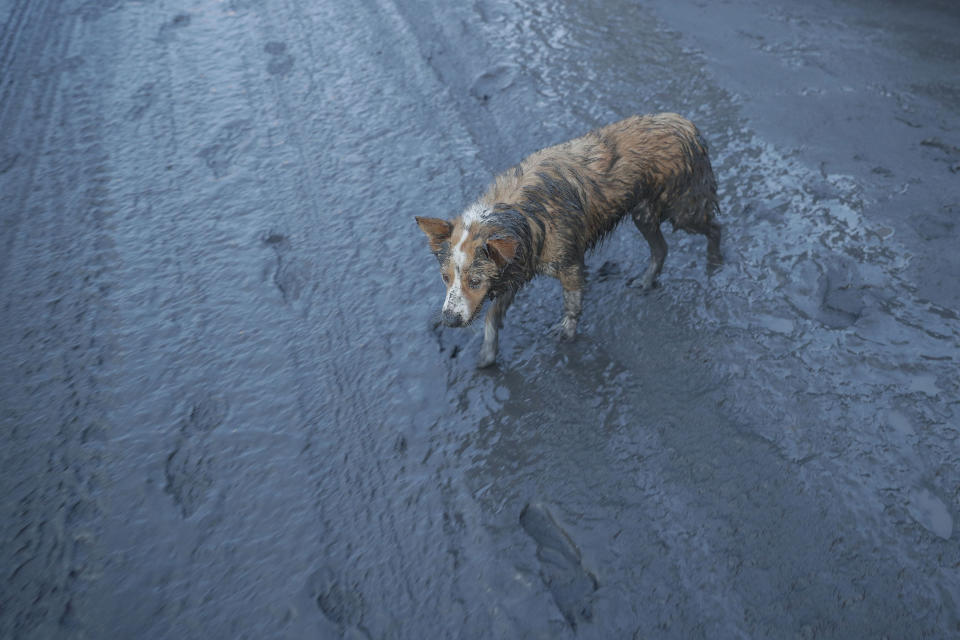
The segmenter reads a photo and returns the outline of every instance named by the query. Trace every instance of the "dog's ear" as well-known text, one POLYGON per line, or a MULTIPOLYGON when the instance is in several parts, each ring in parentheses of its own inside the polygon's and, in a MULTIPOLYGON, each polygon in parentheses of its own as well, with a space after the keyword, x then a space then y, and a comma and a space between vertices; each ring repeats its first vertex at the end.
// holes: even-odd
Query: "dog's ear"
POLYGON ((436 218, 415 217, 416 222, 420 228, 428 237, 431 249, 434 251, 440 250, 441 244, 449 239, 451 235, 453 227, 451 223, 445 220, 436 218))
POLYGON ((509 237, 495 237, 489 239, 486 244, 489 254, 496 264, 501 268, 515 259, 518 243, 516 239, 509 237))

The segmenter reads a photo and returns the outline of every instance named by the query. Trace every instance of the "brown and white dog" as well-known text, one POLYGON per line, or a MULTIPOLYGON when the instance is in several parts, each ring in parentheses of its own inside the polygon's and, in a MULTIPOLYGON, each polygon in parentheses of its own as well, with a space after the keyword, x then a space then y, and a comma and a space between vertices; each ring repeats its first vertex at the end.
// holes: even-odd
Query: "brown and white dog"
POLYGON ((538 151, 498 176, 484 195, 454 220, 416 217, 439 263, 447 291, 442 310, 442 323, 452 327, 466 326, 476 318, 486 298, 493 300, 484 325, 484 340, 477 366, 486 367, 496 362, 498 334, 505 313, 518 290, 538 273, 559 278, 563 291, 563 314, 559 329, 560 339, 573 340, 581 312, 584 281, 584 256, 629 213, 649 244, 652 258, 638 282, 645 291, 653 287, 668 251, 659 227, 667 219, 677 229, 704 234, 708 240, 708 262, 719 264, 721 228, 713 219, 718 209, 715 179, 704 141, 691 121, 672 113, 630 117, 568 142, 538 151))

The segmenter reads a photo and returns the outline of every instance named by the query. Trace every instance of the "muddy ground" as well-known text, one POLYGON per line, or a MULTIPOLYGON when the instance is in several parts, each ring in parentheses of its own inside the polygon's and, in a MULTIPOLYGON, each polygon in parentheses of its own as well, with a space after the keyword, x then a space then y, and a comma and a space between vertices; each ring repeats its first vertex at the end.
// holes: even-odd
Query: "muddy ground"
POLYGON ((943 638, 960 635, 960 417, 960 65, 960 13, 952 2, 788 2, 425 0, 9 0, 0 5, 0 388, 0 638, 943 638), (521 293, 506 320, 498 367, 477 371, 478 330, 432 330, 444 289, 413 215, 453 216, 480 193, 491 177, 531 152, 631 113, 677 111, 696 121, 710 142, 722 198, 725 266, 708 274, 703 238, 666 233, 670 251, 659 289, 645 296, 623 285, 645 265, 649 250, 636 230, 625 225, 593 255, 579 340, 561 345, 547 332, 561 314, 558 283, 539 280, 521 293))

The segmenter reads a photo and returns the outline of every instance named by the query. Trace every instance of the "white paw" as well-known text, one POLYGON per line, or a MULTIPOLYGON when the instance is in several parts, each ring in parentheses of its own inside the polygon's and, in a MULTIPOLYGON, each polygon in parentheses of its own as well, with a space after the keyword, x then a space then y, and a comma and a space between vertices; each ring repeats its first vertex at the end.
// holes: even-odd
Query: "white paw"
POLYGON ((497 354, 495 350, 482 349, 477 364, 477 368, 485 368, 495 364, 497 354))
POLYGON ((574 340, 576 336, 577 321, 565 317, 562 321, 550 329, 550 334, 556 337, 561 342, 570 342, 574 340))

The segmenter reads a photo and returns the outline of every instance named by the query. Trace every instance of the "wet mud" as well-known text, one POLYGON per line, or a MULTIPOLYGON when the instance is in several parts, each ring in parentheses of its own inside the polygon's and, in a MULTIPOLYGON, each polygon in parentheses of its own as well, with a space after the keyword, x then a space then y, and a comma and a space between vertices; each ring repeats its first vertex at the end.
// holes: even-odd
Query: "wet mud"
POLYGON ((960 634, 957 527, 960 510, 960 255, 956 249, 960 208, 960 81, 955 66, 960 15, 950 3, 843 3, 547 2, 367 0, 355 3, 151 0, 15 0, 0 7, 0 351, 6 369, 0 379, 0 637, 585 638, 852 637, 943 638, 960 634), (648 248, 636 230, 623 225, 591 257, 578 340, 559 345, 549 331, 561 314, 558 283, 539 279, 521 292, 505 320, 497 367, 476 370, 481 331, 434 328, 444 288, 413 216, 451 217, 480 194, 492 176, 535 150, 632 114, 665 110, 689 116, 707 136, 721 195, 724 265, 707 272, 703 237, 667 232, 669 252, 659 287, 646 295, 624 286, 646 266, 648 248))

